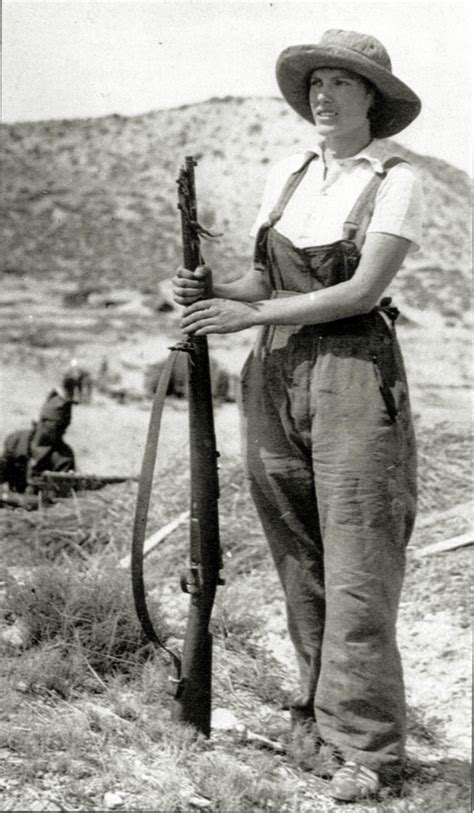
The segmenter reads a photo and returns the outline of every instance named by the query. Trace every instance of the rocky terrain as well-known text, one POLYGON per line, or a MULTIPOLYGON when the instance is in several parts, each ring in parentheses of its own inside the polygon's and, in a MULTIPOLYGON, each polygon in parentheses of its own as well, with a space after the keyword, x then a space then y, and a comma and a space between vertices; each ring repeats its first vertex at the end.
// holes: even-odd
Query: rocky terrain
MULTIPOLYGON (((198 161, 197 180, 201 222, 223 234, 217 246, 205 245, 206 259, 214 264, 224 279, 237 275, 248 264, 251 248, 248 232, 256 213, 268 165, 284 155, 312 146, 313 129, 278 99, 229 97, 129 118, 116 115, 97 119, 25 123, 3 126, 2 252, 0 269, 4 274, 65 283, 90 290, 131 286, 144 292, 154 292, 158 281, 167 277, 181 259, 175 185, 178 168, 186 155, 194 155, 198 161)), ((469 226, 470 193, 467 175, 446 162, 400 149, 420 170, 426 197, 423 251, 410 258, 396 280, 403 302, 415 308, 443 313, 447 319, 459 319, 467 308, 470 267, 469 226)))

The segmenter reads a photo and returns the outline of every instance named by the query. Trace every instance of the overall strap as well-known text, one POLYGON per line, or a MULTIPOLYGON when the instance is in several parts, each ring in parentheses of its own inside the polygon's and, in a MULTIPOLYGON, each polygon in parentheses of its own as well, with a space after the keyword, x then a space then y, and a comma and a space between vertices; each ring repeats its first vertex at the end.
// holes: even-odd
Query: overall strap
POLYGON ((276 204, 272 209, 265 224, 266 228, 272 226, 281 218, 285 208, 306 173, 310 163, 319 156, 313 151, 307 151, 305 155, 302 165, 290 175, 284 186, 276 204))
POLYGON ((383 165, 383 173, 377 174, 370 180, 360 194, 350 212, 343 226, 343 239, 353 241, 360 250, 365 238, 365 233, 373 213, 376 195, 381 183, 386 176, 389 169, 401 163, 406 163, 405 159, 395 156, 386 161, 383 165))

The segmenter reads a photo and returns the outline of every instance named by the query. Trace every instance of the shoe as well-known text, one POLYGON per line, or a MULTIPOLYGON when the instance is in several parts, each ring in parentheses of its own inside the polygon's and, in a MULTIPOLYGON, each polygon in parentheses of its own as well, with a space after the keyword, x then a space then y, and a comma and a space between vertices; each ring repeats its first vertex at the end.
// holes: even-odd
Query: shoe
POLYGON ((380 782, 378 774, 365 766, 349 760, 347 763, 334 774, 329 787, 329 791, 332 797, 338 800, 350 802, 359 800, 376 795, 380 788, 380 782))

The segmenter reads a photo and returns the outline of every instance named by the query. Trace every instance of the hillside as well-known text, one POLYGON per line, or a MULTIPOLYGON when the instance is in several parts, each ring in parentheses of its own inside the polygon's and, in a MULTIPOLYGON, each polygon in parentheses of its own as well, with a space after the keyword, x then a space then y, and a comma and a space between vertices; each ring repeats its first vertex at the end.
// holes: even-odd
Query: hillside
MULTIPOLYGON (((205 256, 226 279, 248 266, 252 245, 247 235, 256 211, 269 162, 311 144, 312 129, 280 100, 230 97, 129 118, 116 115, 95 119, 25 123, 3 126, 3 215, 1 227, 2 249, 0 269, 9 275, 73 283, 85 288, 130 286, 151 292, 159 279, 169 277, 181 258, 175 179, 184 155, 194 154, 198 159, 197 178, 201 222, 224 233, 217 245, 205 247, 205 256)), ((434 310, 456 321, 467 307, 470 266, 470 207, 468 175, 443 161, 401 150, 421 171, 426 196, 425 241, 423 252, 409 260, 396 281, 403 301, 411 307, 434 310)))

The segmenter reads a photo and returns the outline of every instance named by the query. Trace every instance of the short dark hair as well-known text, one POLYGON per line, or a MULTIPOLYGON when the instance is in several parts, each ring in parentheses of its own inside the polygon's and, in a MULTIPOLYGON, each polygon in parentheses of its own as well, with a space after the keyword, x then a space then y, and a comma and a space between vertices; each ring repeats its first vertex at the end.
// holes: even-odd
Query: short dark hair
POLYGON ((384 105, 384 98, 376 86, 369 80, 359 74, 356 74, 364 86, 367 92, 373 94, 373 103, 368 112, 368 117, 370 125, 372 131, 379 119, 384 105))

